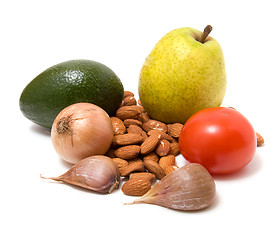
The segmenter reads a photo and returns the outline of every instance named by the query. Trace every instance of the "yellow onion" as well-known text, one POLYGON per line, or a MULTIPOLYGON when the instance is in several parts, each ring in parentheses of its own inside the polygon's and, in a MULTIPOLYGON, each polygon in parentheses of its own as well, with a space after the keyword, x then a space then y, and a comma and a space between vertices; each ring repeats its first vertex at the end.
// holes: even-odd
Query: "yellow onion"
POLYGON ((75 164, 79 161, 87 157, 94 155, 102 155, 106 153, 112 143, 113 135, 113 130, 111 120, 107 113, 102 108, 90 103, 76 103, 65 108, 58 114, 53 123, 51 131, 51 139, 54 147, 59 156, 64 160, 70 163, 75 164))

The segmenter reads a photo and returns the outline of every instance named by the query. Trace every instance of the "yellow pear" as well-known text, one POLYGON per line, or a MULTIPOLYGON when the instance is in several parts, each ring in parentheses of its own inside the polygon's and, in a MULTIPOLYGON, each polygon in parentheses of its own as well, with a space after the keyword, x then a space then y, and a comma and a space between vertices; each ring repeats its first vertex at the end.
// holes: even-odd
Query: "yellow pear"
POLYGON ((176 29, 168 33, 158 42, 144 62, 140 74, 138 89, 141 102, 146 111, 153 118, 168 123, 172 123, 176 122, 185 123, 188 118, 198 111, 207 108, 220 106, 223 100, 226 89, 226 75, 224 58, 222 50, 219 44, 215 39, 207 35, 211 32, 212 28, 209 24, 202 32, 189 27, 176 29))

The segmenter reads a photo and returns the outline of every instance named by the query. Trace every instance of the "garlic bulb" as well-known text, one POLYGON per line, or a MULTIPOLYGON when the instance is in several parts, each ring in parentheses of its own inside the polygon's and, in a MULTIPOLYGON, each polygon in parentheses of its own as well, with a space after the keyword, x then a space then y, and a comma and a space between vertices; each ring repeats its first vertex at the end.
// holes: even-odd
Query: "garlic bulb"
POLYGON ((60 181, 68 183, 101 193, 111 193, 114 189, 118 188, 120 180, 120 174, 117 166, 111 158, 105 156, 99 155, 95 155, 97 156, 92 156, 84 159, 80 161, 76 164, 64 174, 58 177, 52 177, 48 178, 40 176, 45 179, 51 179, 56 181, 60 181))
POLYGON ((199 210, 205 208, 209 206, 213 203, 215 196, 216 190, 215 183, 213 179, 206 169, 202 165, 195 163, 190 163, 170 173, 156 184, 144 195, 140 198, 129 204, 145 203, 149 204, 153 204, 173 209, 180 210, 199 210))

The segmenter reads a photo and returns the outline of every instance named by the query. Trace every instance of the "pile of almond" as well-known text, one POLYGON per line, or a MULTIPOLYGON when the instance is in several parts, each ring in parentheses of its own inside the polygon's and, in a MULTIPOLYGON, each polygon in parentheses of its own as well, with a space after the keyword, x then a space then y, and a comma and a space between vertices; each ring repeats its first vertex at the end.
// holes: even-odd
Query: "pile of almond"
POLYGON ((135 196, 142 196, 150 189, 152 184, 156 179, 160 180, 166 175, 178 168, 175 164, 175 156, 179 154, 179 150, 178 139, 183 126, 181 123, 167 124, 150 118, 139 101, 136 100, 133 93, 129 91, 125 91, 123 101, 115 116, 111 117, 113 127, 114 135, 113 141, 111 147, 106 155, 112 158, 118 166, 121 176, 128 180, 122 185, 122 190, 126 195, 135 196))

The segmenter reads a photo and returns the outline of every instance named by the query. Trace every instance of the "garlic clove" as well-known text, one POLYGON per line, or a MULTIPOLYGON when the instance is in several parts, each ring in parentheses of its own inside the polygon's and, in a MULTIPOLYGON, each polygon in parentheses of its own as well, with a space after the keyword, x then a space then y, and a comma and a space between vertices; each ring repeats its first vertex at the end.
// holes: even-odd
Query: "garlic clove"
POLYGON ((205 168, 201 165, 197 163, 190 163, 170 173, 156 184, 144 195, 140 198, 128 204, 135 204, 142 203, 153 204, 172 209, 188 211, 186 210, 198 210, 203 209, 211 205, 215 199, 216 189, 215 183, 212 177, 205 168))
POLYGON ((115 189, 119 187, 120 178, 120 174, 117 166, 111 158, 105 156, 99 155, 95 155, 97 156, 92 156, 84 159, 80 161, 65 173, 58 177, 53 177, 47 178, 40 176, 45 179, 49 179, 57 181, 60 181, 74 185, 101 193, 111 193, 115 189))

